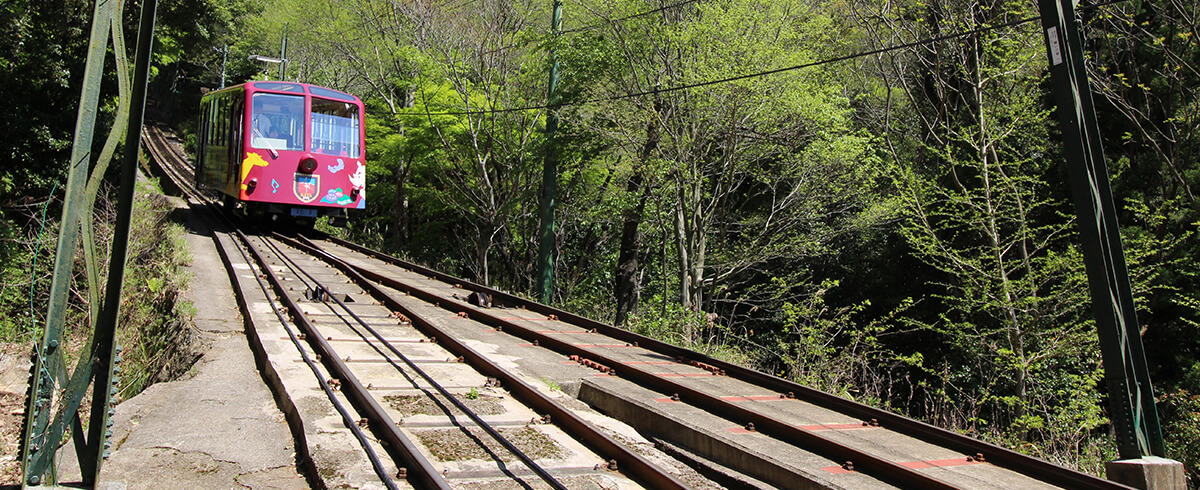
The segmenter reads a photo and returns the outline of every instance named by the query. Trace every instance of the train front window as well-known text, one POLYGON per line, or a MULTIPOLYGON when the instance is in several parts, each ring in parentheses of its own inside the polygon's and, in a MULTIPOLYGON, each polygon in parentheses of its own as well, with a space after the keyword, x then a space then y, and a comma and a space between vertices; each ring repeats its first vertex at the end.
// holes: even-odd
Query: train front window
POLYGON ((318 98, 314 97, 312 101, 312 109, 311 120, 312 126, 311 151, 353 158, 359 158, 360 152, 359 144, 360 126, 358 106, 349 103, 318 98))
POLYGON ((254 148, 278 151, 283 150, 302 150, 304 138, 303 124, 304 96, 263 93, 255 93, 252 100, 250 143, 254 148))

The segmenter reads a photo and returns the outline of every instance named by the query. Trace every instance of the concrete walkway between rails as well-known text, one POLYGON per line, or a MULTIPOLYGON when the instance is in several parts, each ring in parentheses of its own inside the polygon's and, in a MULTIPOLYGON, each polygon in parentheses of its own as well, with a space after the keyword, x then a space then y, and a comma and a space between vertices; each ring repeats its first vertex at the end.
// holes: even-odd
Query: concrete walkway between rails
POLYGON ((112 458, 102 466, 99 489, 183 489, 212 488, 305 489, 311 486, 297 470, 294 442, 283 415, 257 371, 253 355, 246 338, 227 272, 215 249, 210 229, 183 204, 176 215, 186 216, 186 240, 192 252, 192 286, 186 297, 195 305, 194 333, 201 356, 184 379, 152 385, 139 395, 118 405, 114 417, 112 458))

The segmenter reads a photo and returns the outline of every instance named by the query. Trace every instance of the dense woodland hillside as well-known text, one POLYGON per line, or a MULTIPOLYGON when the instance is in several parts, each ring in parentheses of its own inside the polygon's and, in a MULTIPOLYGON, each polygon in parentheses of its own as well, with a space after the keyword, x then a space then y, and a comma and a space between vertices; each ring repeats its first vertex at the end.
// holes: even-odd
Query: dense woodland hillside
MULTIPOLYGON (((1115 454, 1079 241, 1050 89, 1036 1, 574 0, 563 4, 563 33, 552 36, 550 0, 161 0, 152 95, 182 133, 191 134, 200 90, 280 72, 246 59, 253 54, 277 55, 286 35, 286 79, 321 84, 356 94, 368 102, 368 206, 343 232, 347 237, 475 281, 534 296, 538 288, 539 215, 544 161, 558 161, 554 304, 919 418, 1097 474, 1115 454), (547 138, 549 71, 557 61, 557 131, 547 138)), ((1193 486, 1200 476, 1200 236, 1200 9, 1193 2, 1124 0, 1080 4, 1090 72, 1146 347, 1171 457, 1188 463, 1193 486)), ((0 94, 0 147, 9 153, 0 170, 1 333, 9 340, 29 338, 29 295, 46 293, 31 266, 39 227, 58 216, 91 4, 72 0, 11 0, 0 6, 0 94)), ((51 262, 43 245, 37 267, 51 262)))

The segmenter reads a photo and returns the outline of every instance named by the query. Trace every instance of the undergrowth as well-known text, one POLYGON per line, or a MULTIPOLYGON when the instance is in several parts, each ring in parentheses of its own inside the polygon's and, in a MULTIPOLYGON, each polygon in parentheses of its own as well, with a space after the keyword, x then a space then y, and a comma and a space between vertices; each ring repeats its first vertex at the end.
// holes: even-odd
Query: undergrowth
MULTIPOLYGON (((184 269, 191 259, 183 237, 182 226, 171 221, 172 204, 152 184, 142 183, 137 188, 132 218, 120 315, 118 322, 117 343, 123 347, 120 399, 124 399, 138 393, 154 382, 177 377, 194 360, 188 328, 195 309, 179 295, 188 285, 189 279, 184 269)), ((0 341, 31 345, 42 342, 60 224, 58 220, 61 207, 56 204, 25 210, 24 216, 6 216, 0 220, 0 239, 5 243, 0 252, 0 341)), ((64 330, 68 366, 75 366, 78 354, 91 337, 89 294, 82 247, 90 245, 81 243, 76 251, 64 330)), ((106 282, 116 212, 111 187, 99 192, 93 215, 98 278, 93 282, 103 288, 106 282)))

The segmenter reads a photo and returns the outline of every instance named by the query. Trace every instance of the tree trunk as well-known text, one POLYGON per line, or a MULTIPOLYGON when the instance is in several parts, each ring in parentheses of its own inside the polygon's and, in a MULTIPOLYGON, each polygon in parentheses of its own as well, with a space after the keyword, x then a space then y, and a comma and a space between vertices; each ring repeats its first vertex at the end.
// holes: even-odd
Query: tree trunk
MULTIPOLYGON (((614 294, 617 304, 615 323, 620 326, 627 320, 629 315, 637 310, 640 291, 640 276, 638 272, 641 242, 638 228, 643 218, 645 205, 649 197, 649 186, 643 187, 646 163, 659 144, 659 134, 657 120, 653 118, 647 124, 646 140, 641 152, 642 167, 630 178, 625 191, 631 195, 641 190, 642 194, 635 208, 625 212, 614 289, 614 294)), ((655 112, 661 111, 662 107, 661 99, 655 101, 655 112)))
POLYGON ((490 285, 488 256, 492 245, 492 237, 495 230, 495 226, 491 220, 481 220, 476 241, 476 255, 477 281, 484 286, 490 285))
POLYGON ((407 194, 404 188, 412 158, 410 157, 409 162, 400 164, 396 170, 394 181, 394 195, 395 199, 394 212, 394 224, 395 229, 394 238, 397 245, 405 243, 410 237, 409 231, 408 206, 407 194))
POLYGON ((626 192, 632 194, 642 190, 642 194, 634 208, 626 211, 622 229, 622 233, 614 289, 614 293, 617 305, 615 323, 620 326, 628 319, 629 315, 637 310, 640 290, 638 269, 641 242, 638 229, 643 217, 645 205, 649 195, 648 188, 642 189, 644 178, 640 171, 631 177, 627 185, 626 192))

